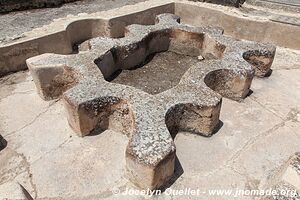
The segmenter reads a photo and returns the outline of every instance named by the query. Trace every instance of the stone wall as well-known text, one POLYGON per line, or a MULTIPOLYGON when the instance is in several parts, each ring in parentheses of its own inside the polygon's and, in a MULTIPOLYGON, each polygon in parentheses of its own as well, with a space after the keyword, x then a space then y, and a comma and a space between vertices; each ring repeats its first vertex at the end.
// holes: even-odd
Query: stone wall
POLYGON ((205 2, 218 4, 232 6, 239 7, 246 1, 244 0, 193 0, 191 1, 196 1, 205 2))
POLYGON ((72 2, 78 0, 0 0, 0 13, 4 13, 13 11, 22 10, 33 9, 37 8, 52 7, 58 6, 63 4, 64 3, 72 2))

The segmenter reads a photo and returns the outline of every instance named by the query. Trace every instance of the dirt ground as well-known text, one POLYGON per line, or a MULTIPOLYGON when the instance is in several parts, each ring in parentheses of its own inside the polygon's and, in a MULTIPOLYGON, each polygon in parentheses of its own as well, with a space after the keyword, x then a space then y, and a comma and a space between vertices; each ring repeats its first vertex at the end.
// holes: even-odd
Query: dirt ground
POLYGON ((199 61, 197 57, 193 57, 179 54, 167 51, 168 52, 159 53, 149 56, 148 61, 146 64, 133 70, 124 70, 110 82, 117 83, 132 86, 142 90, 150 94, 158 94, 177 85, 184 74, 188 69, 199 61))

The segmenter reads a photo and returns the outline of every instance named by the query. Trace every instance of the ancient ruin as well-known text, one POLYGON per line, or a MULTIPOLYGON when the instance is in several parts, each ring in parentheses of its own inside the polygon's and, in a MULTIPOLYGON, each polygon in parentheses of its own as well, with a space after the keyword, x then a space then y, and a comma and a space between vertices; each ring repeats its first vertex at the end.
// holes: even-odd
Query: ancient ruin
POLYGON ((156 17, 156 24, 147 26, 135 24, 126 27, 125 37, 118 39, 99 37, 88 40, 80 45, 78 54, 70 55, 45 54, 28 59, 27 64, 36 85, 39 95, 45 100, 58 98, 62 95, 68 115, 68 121, 73 130, 80 136, 87 135, 98 129, 102 130, 111 129, 124 133, 130 138, 126 151, 126 166, 130 180, 142 188, 157 189, 170 179, 174 172, 175 158, 175 146, 172 139, 178 131, 187 131, 207 137, 212 136, 218 127, 222 96, 239 101, 247 96, 254 75, 261 77, 268 75, 275 53, 275 46, 246 41, 240 41, 223 35, 223 30, 219 28, 205 27, 193 27, 180 24, 180 17, 172 14, 161 14, 156 17), (131 69, 143 63, 150 54, 168 51, 191 56, 202 56, 205 61, 200 61, 183 75, 178 85, 154 96, 136 88, 120 84, 111 83, 107 81, 117 70, 131 69))
POLYGON ((153 199, 199 199, 206 200, 217 199, 232 200, 233 194, 213 195, 213 191, 233 191, 235 199, 248 200, 296 200, 300 194, 299 149, 300 107, 299 72, 300 66, 300 28, 299 3, 295 0, 153 0, 149 1, 137 0, 92 1, 54 0, 0 1, 0 12, 42 7, 38 9, 7 13, 0 15, 0 54, 0 199, 98 200, 103 199, 153 199), (197 193, 180 195, 181 191, 197 191, 197 193), (65 2, 73 2, 50 8, 65 2))

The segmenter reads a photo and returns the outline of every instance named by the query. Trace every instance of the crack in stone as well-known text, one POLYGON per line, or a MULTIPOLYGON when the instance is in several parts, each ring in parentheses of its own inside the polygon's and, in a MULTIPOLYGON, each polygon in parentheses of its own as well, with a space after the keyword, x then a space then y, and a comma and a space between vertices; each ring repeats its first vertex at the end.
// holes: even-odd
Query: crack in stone
MULTIPOLYGON (((242 148, 241 148, 229 159, 223 165, 216 169, 204 175, 200 175, 206 177, 207 177, 212 175, 222 170, 223 169, 230 169, 235 172, 245 177, 246 178, 248 178, 247 175, 240 172, 235 169, 232 165, 240 156, 244 152, 252 146, 258 141, 262 141, 257 138, 267 137, 271 135, 272 135, 272 133, 280 128, 285 126, 287 122, 292 120, 297 116, 297 112, 289 116, 288 114, 288 117, 286 119, 279 123, 273 126, 273 127, 266 131, 261 134, 255 136, 249 139, 242 148)), ((290 114, 292 112, 291 110, 290 114)))
POLYGON ((50 108, 51 107, 60 100, 56 100, 50 103, 49 104, 44 110, 34 117, 33 121, 32 119, 31 121, 20 128, 11 132, 7 134, 3 134, 3 136, 7 137, 17 133, 22 130, 31 125, 40 117, 44 114, 47 113, 47 112, 50 108))
POLYGON ((8 98, 14 95, 16 95, 21 94, 21 95, 25 94, 29 94, 35 91, 36 90, 27 90, 29 91, 15 92, 11 93, 7 95, 2 98, 0 98, 0 102, 3 101, 3 100, 8 98))
MULTIPOLYGON (((19 92, 14 92, 10 94, 10 96, 20 94, 27 94, 31 92, 34 92, 36 90, 29 90, 25 91, 19 92)), ((6 96, 4 99, 7 98, 6 96)))
MULTIPOLYGON (((29 181, 30 184, 33 190, 34 195, 34 199, 38 198, 37 197, 37 191, 36 186, 33 181, 32 176, 32 174, 30 168, 30 164, 27 159, 25 155, 23 153, 19 153, 15 150, 12 149, 13 154, 12 157, 20 157, 22 160, 18 166, 18 168, 23 167, 24 167, 24 170, 22 170, 16 174, 15 175, 14 177, 10 178, 7 180, 1 183, 0 184, 2 185, 10 181, 15 179, 15 178, 23 173, 26 173, 28 175, 29 181)), ((22 187, 20 188, 24 187, 19 183, 18 184, 22 187)))
POLYGON ((17 169, 21 169, 23 167, 24 167, 22 162, 25 160, 14 150, 12 150, 13 154, 10 158, 19 157, 21 157, 22 161, 16 166, 18 167, 13 168, 8 170, 7 173, 8 174, 12 172, 16 172, 17 173, 13 174, 15 175, 9 178, 6 178, 2 176, 0 181, 0 185, 6 184, 8 182, 15 179, 16 177, 25 172, 26 172, 26 169, 22 169, 22 170, 18 172, 17 171, 17 169))
POLYGON ((38 158, 31 163, 34 164, 40 160, 47 155, 55 151, 60 148, 64 145, 70 142, 71 141, 70 138, 68 138, 65 140, 60 144, 56 147, 55 147, 50 150, 46 152, 38 158))
POLYGON ((258 101, 253 97, 250 96, 249 99, 257 103, 258 104, 264 109, 268 111, 276 116, 282 120, 284 120, 284 118, 274 111, 271 110, 264 105, 258 101))
POLYGON ((230 163, 234 163, 246 149, 250 149, 248 148, 252 146, 258 141, 261 141, 257 138, 267 137, 271 135, 272 133, 280 128, 285 126, 286 122, 287 121, 283 121, 278 124, 275 125, 270 129, 261 134, 255 136, 249 139, 243 147, 238 151, 226 162, 229 167, 230 163))
POLYGON ((263 133, 251 138, 240 150, 241 151, 237 151, 237 153, 229 160, 225 163, 229 163, 227 165, 230 163, 234 163, 236 159, 238 159, 243 152, 247 149, 248 149, 256 143, 256 141, 262 141, 257 138, 267 137, 271 135, 272 133, 280 128, 285 126, 288 121, 293 121, 299 112, 294 112, 294 108, 293 110, 292 108, 288 115, 283 121, 278 124, 275 125, 270 129, 263 133))
POLYGON ((251 180, 247 174, 241 172, 233 166, 233 164, 242 154, 244 152, 252 146, 258 141, 262 141, 257 138, 266 137, 267 137, 273 134, 272 133, 280 128, 285 126, 287 122, 296 120, 297 118, 297 116, 300 112, 299 110, 295 109, 291 109, 291 110, 287 116, 283 121, 278 124, 275 125, 270 129, 263 133, 249 139, 243 147, 239 150, 229 159, 223 165, 216 169, 204 175, 199 175, 203 177, 208 177, 222 170, 227 169, 228 169, 237 174, 243 177, 247 180, 251 180))
MULTIPOLYGON (((283 120, 290 121, 292 121, 298 124, 299 123, 300 123, 297 119, 297 115, 299 115, 300 114, 300 110, 299 110, 296 108, 294 108, 290 109, 290 111, 287 115, 286 119, 284 118, 274 111, 271 110, 264 105, 262 104, 254 98, 252 97, 248 97, 252 100, 257 103, 266 110, 270 112, 276 116, 283 120)), ((291 129, 292 132, 296 134, 297 137, 299 137, 297 133, 296 133, 291 129)))
POLYGON ((25 163, 24 166, 28 175, 30 184, 33 190, 34 195, 34 199, 36 199, 38 195, 37 191, 36 184, 34 184, 33 180, 32 176, 33 178, 33 176, 30 169, 30 164, 27 159, 25 155, 22 153, 15 152, 20 156, 21 156, 21 157, 25 163))

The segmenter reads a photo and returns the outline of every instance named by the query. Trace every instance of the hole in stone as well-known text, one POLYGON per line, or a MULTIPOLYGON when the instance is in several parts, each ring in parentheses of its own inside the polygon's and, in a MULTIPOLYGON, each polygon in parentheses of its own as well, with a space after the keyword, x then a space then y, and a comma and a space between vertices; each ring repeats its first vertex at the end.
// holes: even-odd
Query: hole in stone
POLYGON ((214 134, 218 132, 219 129, 223 126, 223 122, 219 120, 220 106, 221 104, 211 107, 206 107, 196 106, 192 104, 176 104, 168 109, 165 115, 165 123, 173 139, 175 139, 176 135, 181 132, 187 132, 187 133, 200 135, 204 137, 210 137, 214 134))
POLYGON ((252 80, 253 76, 250 74, 244 74, 244 76, 237 75, 234 71, 227 69, 217 69, 219 70, 212 71, 205 76, 204 81, 207 86, 213 90, 220 94, 224 97, 235 100, 240 100, 246 97, 249 93, 252 80))
POLYGON ((225 49, 225 46, 218 44, 211 38, 202 33, 189 32, 184 30, 180 30, 174 29, 170 30, 165 30, 152 32, 140 41, 126 46, 119 46, 112 49, 102 58, 97 58, 94 62, 99 68, 107 81, 120 84, 129 85, 153 95, 158 94, 171 88, 177 85, 184 74, 190 67, 205 59, 218 59, 222 57, 225 49))
POLYGON ((205 84, 213 90, 221 94, 222 95, 226 95, 226 91, 228 90, 227 86, 227 82, 230 77, 230 70, 224 69, 218 69, 220 70, 211 71, 213 72, 208 73, 204 79, 205 84))
POLYGON ((7 141, 0 135, 0 151, 4 149, 7 145, 7 141))
POLYGON ((113 83, 117 83, 132 86, 136 88, 140 89, 150 94, 157 94, 167 90, 177 85, 184 74, 190 67, 196 64, 199 60, 195 57, 189 56, 168 51, 166 52, 154 54, 149 55, 143 64, 139 65, 132 69, 126 70, 119 70, 107 79, 113 83))

